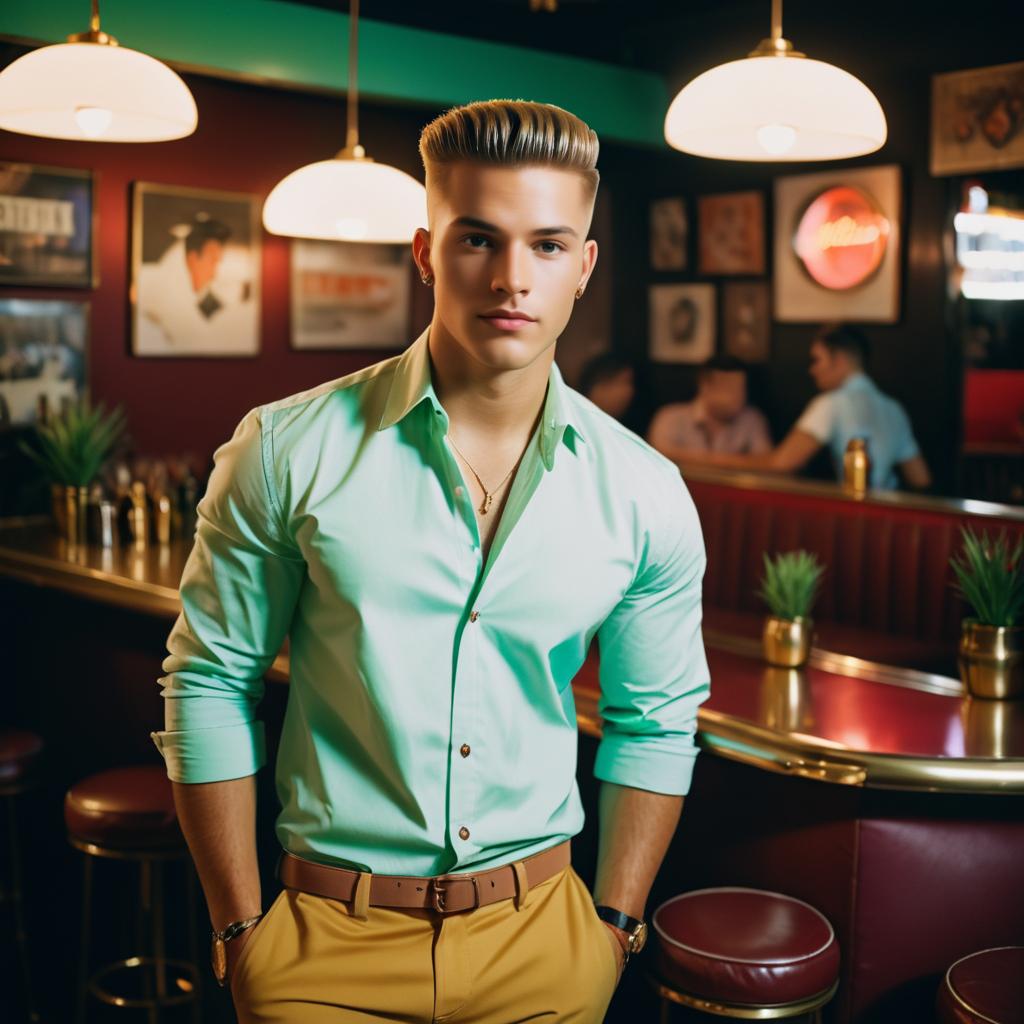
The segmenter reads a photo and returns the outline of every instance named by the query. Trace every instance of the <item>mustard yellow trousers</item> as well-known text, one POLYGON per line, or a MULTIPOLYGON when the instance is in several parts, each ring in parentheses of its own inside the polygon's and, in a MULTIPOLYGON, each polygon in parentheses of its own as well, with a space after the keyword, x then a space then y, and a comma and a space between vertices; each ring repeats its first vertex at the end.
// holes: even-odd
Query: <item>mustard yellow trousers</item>
POLYGON ((347 1024, 351 1022, 399 1021, 414 1024, 508 1024, 541 1021, 563 1024, 600 1024, 618 981, 620 955, 616 939, 596 915, 589 891, 571 866, 528 891, 522 899, 509 899, 473 910, 442 916, 431 910, 369 907, 366 919, 354 916, 348 903, 285 889, 275 900, 246 943, 232 972, 231 990, 240 1024, 347 1024))

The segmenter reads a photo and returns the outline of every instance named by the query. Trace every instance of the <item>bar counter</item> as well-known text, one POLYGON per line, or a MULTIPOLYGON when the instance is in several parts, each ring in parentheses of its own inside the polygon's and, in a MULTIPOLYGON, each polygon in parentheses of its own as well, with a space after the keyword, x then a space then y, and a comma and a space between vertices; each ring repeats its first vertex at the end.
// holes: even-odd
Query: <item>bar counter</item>
MULTIPOLYGON (((773 772, 838 784, 916 791, 959 793, 1024 794, 1024 703, 979 701, 965 698, 959 680, 818 649, 804 670, 778 669, 764 664, 756 640, 706 627, 705 639, 713 683, 711 699, 699 711, 699 739, 703 747, 716 755, 773 772)), ((138 550, 128 545, 106 550, 94 545, 69 546, 44 519, 13 521, 0 525, 0 575, 25 583, 60 590, 76 596, 172 620, 179 612, 177 585, 190 545, 185 540, 138 550)), ((599 736, 597 658, 592 654, 574 682, 579 726, 587 735, 599 736)), ((266 677, 274 682, 288 681, 287 644, 266 677)))

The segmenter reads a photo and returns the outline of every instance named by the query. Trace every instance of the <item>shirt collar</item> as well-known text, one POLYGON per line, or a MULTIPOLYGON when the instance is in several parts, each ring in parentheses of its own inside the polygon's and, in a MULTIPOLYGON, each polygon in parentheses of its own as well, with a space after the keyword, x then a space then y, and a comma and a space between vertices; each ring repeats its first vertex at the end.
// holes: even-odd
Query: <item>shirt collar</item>
MULTIPOLYGON (((429 326, 399 358, 377 430, 384 430, 403 420, 410 411, 425 401, 429 402, 439 422, 447 431, 448 417, 435 392, 431 377, 428 345, 429 326)), ((575 452, 573 439, 586 440, 579 426, 569 391, 556 364, 552 363, 539 432, 540 454, 546 469, 550 471, 554 464, 554 454, 560 440, 575 452)))
POLYGON ((856 371, 848 376, 841 386, 841 390, 857 391, 870 390, 874 388, 874 382, 862 371, 856 371))

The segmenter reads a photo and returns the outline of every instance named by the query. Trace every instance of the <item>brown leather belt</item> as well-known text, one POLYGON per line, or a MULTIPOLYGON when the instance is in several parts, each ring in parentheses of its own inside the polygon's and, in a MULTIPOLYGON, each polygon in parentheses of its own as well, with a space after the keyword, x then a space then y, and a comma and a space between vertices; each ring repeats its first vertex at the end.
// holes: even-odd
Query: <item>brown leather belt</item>
MULTIPOLYGON (((476 873, 465 873, 426 877, 383 875, 370 875, 369 905, 404 908, 425 908, 443 914, 456 913, 488 905, 517 895, 521 887, 512 863, 476 873)), ((319 864, 283 851, 277 866, 277 876, 285 887, 318 896, 349 902, 354 900, 360 872, 344 868, 319 864)), ((531 889, 568 867, 572 859, 569 840, 520 861, 525 870, 526 888, 531 889)))

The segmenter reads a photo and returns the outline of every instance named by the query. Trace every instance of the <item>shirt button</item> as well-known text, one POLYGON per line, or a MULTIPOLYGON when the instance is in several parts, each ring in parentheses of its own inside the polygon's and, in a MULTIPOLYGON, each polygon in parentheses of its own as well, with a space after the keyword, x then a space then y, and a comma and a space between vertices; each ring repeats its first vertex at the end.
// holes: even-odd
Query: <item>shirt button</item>
POLYGON ((468 828, 464 826, 462 826, 459 831, 459 835, 462 840, 468 840, 470 836, 470 832, 468 828))
POLYGON ((464 489, 462 485, 455 486, 454 492, 457 497, 462 497, 464 493, 464 489))
POLYGON ((467 744, 463 744, 460 749, 460 753, 463 758, 468 757, 471 751, 471 747, 467 744))
POLYGON ((480 613, 474 610, 470 614, 469 618, 470 622, 474 623, 478 620, 480 613))

